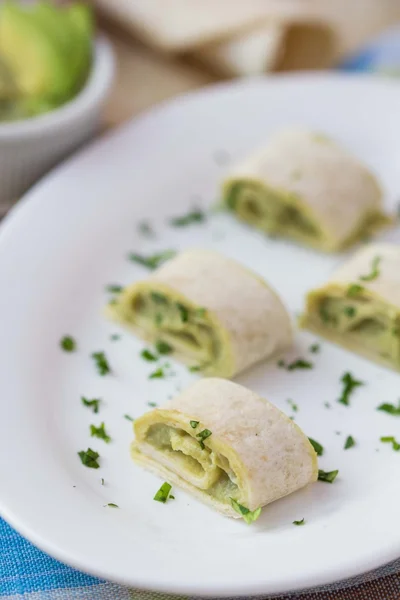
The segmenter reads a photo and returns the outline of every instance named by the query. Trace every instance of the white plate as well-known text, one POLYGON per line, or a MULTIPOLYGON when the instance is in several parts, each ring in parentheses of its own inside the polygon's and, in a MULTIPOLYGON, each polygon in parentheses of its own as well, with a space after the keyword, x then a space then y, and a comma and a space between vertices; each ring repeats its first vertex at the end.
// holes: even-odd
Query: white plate
MULTIPOLYGON (((400 435, 400 420, 375 410, 381 402, 398 402, 399 376, 324 342, 319 355, 307 353, 314 336, 299 332, 291 357, 306 356, 316 362, 314 370, 288 372, 266 363, 240 376, 237 381, 251 387, 290 414, 289 397, 300 406, 295 419, 306 433, 323 444, 326 450, 319 464, 324 470, 340 469, 340 475, 333 485, 318 483, 266 508, 255 526, 224 518, 176 488, 176 501, 161 505, 152 499, 161 482, 130 462, 131 425, 122 415, 138 416, 148 408, 147 402, 161 402, 194 377, 177 364, 175 377, 167 381, 147 380, 153 366, 138 357, 143 345, 125 332, 121 341, 111 342, 109 336, 118 329, 102 317, 106 283, 127 283, 147 273, 125 259, 128 251, 150 252, 193 245, 214 248, 245 263, 267 278, 283 297, 293 313, 300 310, 305 290, 323 281, 342 257, 322 256, 282 241, 270 240, 235 222, 230 215, 215 214, 206 224, 177 229, 166 225, 167 217, 187 212, 194 202, 209 206, 217 197, 217 184, 227 167, 217 163, 240 158, 281 126, 300 123, 325 131, 344 143, 379 174, 385 187, 387 207, 394 208, 400 189, 400 89, 397 83, 369 78, 322 74, 270 78, 210 88, 161 106, 107 137, 50 175, 23 200, 3 225, 0 238, 1 326, 0 363, 0 513, 30 540, 54 556, 85 571, 129 585, 176 593, 226 595, 277 593, 327 583, 363 572, 400 556, 399 504, 400 482, 400 454, 378 441, 381 435, 400 435), (355 392, 350 408, 336 403, 341 391, 340 377, 347 369, 367 384, 355 392), (83 468, 76 453, 90 446, 101 452, 101 470, 83 468), (113 376, 99 377, 89 354, 104 349, 113 369, 113 376), (104 421, 114 441, 110 444, 89 437, 89 424, 104 421), (137 222, 148 217, 158 232, 151 241, 137 234, 137 222), (59 342, 64 333, 76 337, 80 349, 72 355, 60 351, 59 342), (99 415, 94 415, 80 403, 80 395, 105 399, 99 415), (345 437, 353 434, 358 446, 344 452, 345 437), (307 525, 297 528, 291 522, 305 517, 307 525), (119 510, 103 506, 111 502, 119 505, 119 510)), ((399 240, 398 230, 384 237, 399 240)))

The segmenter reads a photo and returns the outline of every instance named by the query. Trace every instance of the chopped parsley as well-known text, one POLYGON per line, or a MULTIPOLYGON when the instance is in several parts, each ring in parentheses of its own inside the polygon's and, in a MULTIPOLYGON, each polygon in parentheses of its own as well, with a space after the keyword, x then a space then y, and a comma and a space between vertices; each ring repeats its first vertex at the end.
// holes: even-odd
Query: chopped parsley
POLYGON ((352 306, 348 306, 344 307, 344 313, 347 317, 352 318, 356 315, 356 308, 352 306))
POLYGON ((202 367, 199 365, 193 365, 188 368, 189 372, 197 372, 201 371, 202 367))
POLYGON ((311 438, 308 438, 315 451, 318 456, 322 456, 324 452, 324 449, 322 445, 316 441, 311 438))
POLYGON ((381 261, 381 257, 377 256, 375 256, 372 261, 371 266, 371 270, 369 274, 360 277, 359 279, 363 281, 372 281, 376 279, 379 275, 380 274, 379 267, 381 261))
POLYGON ((116 341, 120 339, 122 337, 118 334, 111 334, 110 339, 112 341, 116 341))
POLYGON ((324 405, 324 407, 329 409, 331 408, 331 404, 329 402, 325 402, 324 405))
POLYGON ((393 436, 385 436, 380 438, 380 441, 384 443, 391 443, 392 445, 393 450, 398 451, 400 450, 400 445, 393 436))
POLYGON ((106 286, 106 291, 111 293, 115 293, 117 294, 122 292, 124 288, 121 285, 117 284, 110 284, 106 286))
POLYGON ((161 367, 160 367, 154 371, 150 374, 148 378, 151 379, 161 379, 165 377, 166 375, 164 369, 161 367))
POLYGON ((171 493, 169 496, 169 499, 175 499, 175 495, 174 497, 171 493))
POLYGON ((111 371, 110 367, 104 352, 103 351, 99 351, 99 352, 92 353, 91 357, 92 357, 94 361, 99 374, 103 376, 110 373, 111 371))
POLYGON ((157 361, 157 357, 149 350, 147 349, 143 349, 145 350, 142 350, 141 354, 140 354, 143 359, 149 362, 152 362, 157 361))
POLYGON ((150 296, 152 300, 154 303, 164 305, 168 303, 168 300, 166 296, 160 292, 152 291, 150 294, 150 296))
POLYGON ((381 404, 377 409, 377 410, 382 411, 394 416, 400 416, 400 399, 397 408, 395 405, 388 403, 381 404))
POLYGON ((331 323, 332 325, 336 325, 337 324, 337 320, 336 316, 330 314, 324 302, 319 307, 319 315, 321 320, 326 324, 331 323))
POLYGON ((117 504, 113 503, 109 503, 103 506, 107 507, 118 508, 120 507, 117 504))
POLYGON ((310 352, 315 354, 320 352, 320 345, 316 343, 310 346, 309 349, 310 352))
POLYGON ((280 368, 282 368, 286 367, 285 361, 282 359, 281 359, 277 362, 277 366, 280 368))
POLYGON ((301 520, 297 520, 293 521, 293 524, 297 526, 303 526, 305 524, 305 520, 303 517, 301 520))
POLYGON ((153 408, 157 407, 158 406, 157 403, 151 401, 147 403, 147 405, 153 408))
POLYGON ((298 410, 298 405, 293 402, 293 400, 289 399, 287 401, 290 406, 294 412, 297 412, 298 410))
POLYGON ((349 449, 356 445, 356 443, 354 439, 350 434, 346 439, 344 446, 344 450, 349 449))
POLYGON ((98 460, 100 454, 90 448, 88 448, 87 451, 82 451, 78 452, 78 455, 83 465, 89 468, 94 468, 96 469, 100 467, 98 460))
POLYGON ((346 295, 348 296, 346 297, 352 297, 356 296, 360 294, 364 291, 364 287, 358 284, 351 284, 347 289, 346 295))
POLYGON ((199 425, 199 421, 191 420, 190 422, 190 426, 194 429, 199 425))
POLYGON ((125 414, 124 417, 127 420, 133 422, 134 420, 135 419, 131 416, 127 414, 125 414))
POLYGON ((172 218, 169 222, 171 226, 176 227, 184 227, 194 223, 200 223, 206 221, 206 214, 201 210, 197 208, 194 208, 185 215, 178 217, 172 218))
POLYGON ((84 397, 81 397, 81 401, 84 406, 92 408, 93 412, 93 413, 97 414, 99 411, 99 405, 101 401, 101 399, 92 399, 90 400, 84 397))
POLYGON ((66 352, 74 352, 76 349, 76 342, 73 337, 67 335, 62 338, 60 342, 60 347, 66 352))
POLYGON ((143 236, 148 237, 153 237, 154 235, 154 231, 150 224, 146 221, 143 221, 138 224, 138 230, 143 236))
POLYGON ((92 437, 96 437, 103 440, 107 443, 111 442, 111 438, 107 433, 105 429, 105 425, 103 421, 99 427, 97 427, 91 423, 90 428, 90 434, 92 437))
POLYGON ((154 270, 160 266, 165 262, 170 259, 174 257, 176 253, 174 250, 166 250, 166 251, 147 256, 142 255, 135 253, 131 253, 127 256, 129 260, 149 269, 154 270))
POLYGON ((176 305, 180 313, 181 320, 183 323, 188 322, 189 318, 189 312, 187 308, 183 305, 179 303, 176 304, 176 305))
POLYGON ((261 513, 261 507, 251 511, 247 508, 240 504, 234 499, 230 498, 231 505, 235 511, 241 515, 247 524, 250 524, 256 521, 259 517, 261 513))
POLYGON ((343 389, 342 394, 338 401, 338 402, 343 404, 349 406, 350 397, 353 391, 358 387, 364 385, 364 382, 357 380, 352 376, 350 372, 346 372, 341 379, 341 381, 343 384, 343 389))
POLYGON ((310 362, 303 359, 298 359, 287 365, 287 371, 291 371, 299 369, 312 369, 314 364, 310 362))
POLYGON ((212 435, 212 433, 209 429, 205 429, 195 436, 200 438, 199 442, 202 449, 204 449, 205 448, 204 441, 206 439, 212 435))
POLYGON ((157 352, 161 355, 165 355, 169 354, 173 351, 173 347, 169 344, 166 342, 162 340, 157 340, 159 341, 156 341, 155 345, 157 352))
POLYGON ((153 499, 156 501, 163 503, 166 503, 170 493, 172 487, 169 483, 165 482, 164 482, 155 495, 153 499))
POLYGON ((321 481, 329 483, 333 483, 337 476, 339 472, 338 470, 333 470, 335 471, 327 472, 319 469, 318 474, 318 480, 321 481))

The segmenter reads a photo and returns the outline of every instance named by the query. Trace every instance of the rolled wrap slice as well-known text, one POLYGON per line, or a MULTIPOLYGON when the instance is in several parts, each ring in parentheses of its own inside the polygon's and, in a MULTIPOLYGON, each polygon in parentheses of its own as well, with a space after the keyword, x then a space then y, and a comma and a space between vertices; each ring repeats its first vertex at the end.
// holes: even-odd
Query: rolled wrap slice
POLYGON ((288 238, 323 251, 338 251, 391 221, 382 211, 382 192, 373 174, 353 157, 326 136, 301 129, 283 131, 273 136, 267 146, 250 157, 234 169, 223 184, 224 203, 240 219, 270 234, 288 238))
POLYGON ((289 317, 280 299, 262 279, 234 261, 215 252, 200 250, 194 250, 181 253, 158 269, 149 277, 126 288, 108 310, 110 315, 148 341, 155 342, 161 340, 169 344, 178 358, 207 374, 231 377, 253 364, 281 352, 289 346, 292 340, 292 329, 289 317))
POLYGON ((374 244, 362 249, 336 271, 325 285, 309 292, 307 296, 305 312, 300 319, 301 326, 371 360, 400 371, 400 246, 385 244, 374 244))
POLYGON ((201 379, 161 408, 154 409, 136 420, 134 424, 135 440, 132 446, 132 457, 138 463, 171 483, 179 486, 225 515, 237 518, 241 516, 232 507, 232 499, 252 512, 317 480, 318 473, 317 456, 308 439, 297 425, 271 403, 241 385, 218 378, 201 379))

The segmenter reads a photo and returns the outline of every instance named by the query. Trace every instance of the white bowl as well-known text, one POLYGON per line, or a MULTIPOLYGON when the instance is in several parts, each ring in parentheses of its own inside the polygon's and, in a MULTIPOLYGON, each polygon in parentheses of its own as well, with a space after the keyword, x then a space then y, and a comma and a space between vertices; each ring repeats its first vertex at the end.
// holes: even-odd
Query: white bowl
POLYGON ((96 132, 100 123, 101 111, 112 83, 115 70, 114 56, 110 43, 102 38, 96 41, 92 71, 84 88, 75 98, 61 107, 43 115, 29 119, 7 123, 0 123, 0 215, 6 211, 35 181, 58 162, 91 138, 96 132))

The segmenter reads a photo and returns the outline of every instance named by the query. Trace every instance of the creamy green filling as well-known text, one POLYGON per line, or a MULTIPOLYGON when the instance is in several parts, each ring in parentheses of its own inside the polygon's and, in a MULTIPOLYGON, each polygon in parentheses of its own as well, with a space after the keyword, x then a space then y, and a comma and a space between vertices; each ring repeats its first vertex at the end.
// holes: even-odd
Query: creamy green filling
POLYGON ((196 361, 200 366, 204 366, 215 361, 219 352, 219 341, 213 329, 207 321, 205 309, 194 309, 172 300, 160 292, 152 291, 137 295, 134 300, 134 310, 126 317, 145 330, 150 331, 164 340, 176 351, 196 361))
POLYGON ((227 206, 232 210, 243 220, 271 234, 281 234, 286 236, 318 239, 322 235, 309 218, 290 200, 290 196, 286 196, 275 192, 255 183, 244 181, 235 183, 230 188, 226 200, 227 206))
POLYGON ((324 326, 340 334, 343 339, 347 339, 372 353, 396 364, 400 364, 400 320, 395 311, 388 309, 384 304, 365 297, 347 298, 326 296, 320 299, 318 307, 318 317, 324 326))
POLYGON ((199 439, 190 435, 185 431, 162 423, 158 423, 150 426, 146 434, 145 441, 168 458, 168 467, 186 480, 202 490, 209 495, 223 503, 230 504, 230 498, 240 499, 240 492, 235 474, 231 468, 228 459, 207 447, 206 442, 201 447, 199 439))

